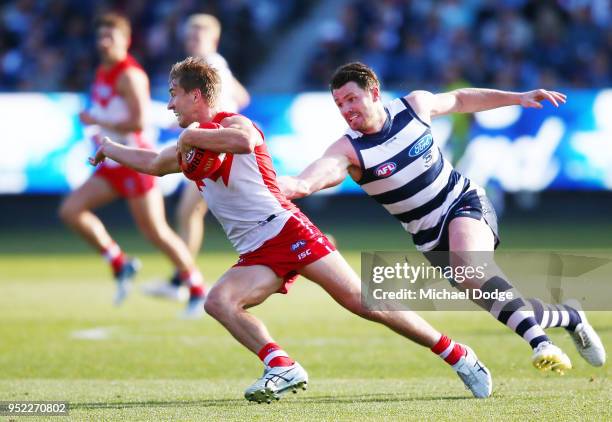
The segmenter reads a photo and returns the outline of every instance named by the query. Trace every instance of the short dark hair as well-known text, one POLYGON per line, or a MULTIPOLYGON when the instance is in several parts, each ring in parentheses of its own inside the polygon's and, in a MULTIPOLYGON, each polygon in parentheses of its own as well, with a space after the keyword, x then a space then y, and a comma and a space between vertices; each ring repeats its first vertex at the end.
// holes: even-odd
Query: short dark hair
POLYGON ((338 67, 335 71, 331 79, 330 88, 332 91, 341 87, 350 82, 354 82, 362 89, 367 90, 376 87, 380 87, 380 83, 374 71, 366 65, 360 62, 351 62, 338 67))
POLYGON ((169 77, 170 81, 175 80, 178 85, 187 92, 189 92, 195 89, 199 89, 202 95, 209 105, 214 105, 219 95, 221 83, 220 77, 217 71, 202 58, 198 57, 188 57, 182 61, 174 64, 171 69, 169 77))
POLYGON ((129 20, 125 16, 115 13, 110 12, 100 15, 95 18, 94 24, 94 28, 97 30, 103 27, 116 28, 120 30, 128 39, 131 37, 131 26, 129 20))

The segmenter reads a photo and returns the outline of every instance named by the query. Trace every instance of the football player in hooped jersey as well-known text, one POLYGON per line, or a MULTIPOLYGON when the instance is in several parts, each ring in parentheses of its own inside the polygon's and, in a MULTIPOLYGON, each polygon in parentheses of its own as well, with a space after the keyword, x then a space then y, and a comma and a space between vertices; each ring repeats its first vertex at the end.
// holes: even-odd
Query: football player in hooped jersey
MULTIPOLYGON (((281 191, 290 199, 303 197, 325 188, 341 183, 348 174, 373 198, 392 214, 412 236, 416 247, 435 265, 479 265, 472 251, 489 252, 487 262, 493 264, 492 253, 498 243, 496 214, 481 188, 454 170, 442 156, 432 139, 430 124, 432 118, 453 112, 468 113, 512 105, 540 108, 544 99, 556 106, 566 102, 566 95, 552 91, 540 90, 518 93, 486 89, 468 88, 440 94, 418 90, 383 105, 381 99, 379 82, 374 72, 364 64, 356 62, 339 67, 332 78, 330 86, 335 103, 350 128, 345 135, 330 146, 321 158, 309 165, 299 176, 278 178, 281 191)), ((478 303, 527 342, 533 349, 532 362, 536 368, 562 373, 572 367, 569 358, 556 346, 552 344, 542 328, 565 327, 583 358, 593 366, 602 366, 605 360, 605 350, 599 337, 587 320, 585 314, 575 306, 542 304, 538 299, 523 299, 494 265, 489 265, 486 278, 463 281, 462 288, 480 290, 484 296, 495 297, 501 292, 512 292, 514 300, 490 299, 478 303)))
POLYGON ((95 165, 108 157, 143 173, 161 175, 181 171, 178 155, 183 160, 194 147, 225 154, 222 165, 213 173, 204 175, 198 184, 211 210, 223 227, 229 239, 240 255, 238 262, 221 277, 208 293, 205 305, 206 312, 218 321, 243 345, 259 357, 265 366, 264 375, 244 391, 246 399, 257 402, 270 401, 287 391, 305 387, 308 381, 307 372, 276 343, 262 322, 246 310, 259 304, 275 292, 285 293, 299 274, 317 283, 341 305, 359 316, 384 324, 399 334, 429 348, 450 364, 475 397, 489 397, 492 386, 490 374, 471 349, 439 333, 415 313, 404 311, 371 311, 362 306, 360 279, 324 235, 279 191, 274 170, 261 132, 244 116, 220 111, 218 107, 219 77, 215 70, 203 60, 191 57, 174 65, 170 74, 170 100, 167 108, 173 110, 183 131, 176 147, 169 147, 159 152, 125 146, 106 138, 90 162, 95 165), (198 123, 212 129, 197 128, 198 123))
MULTIPOLYGON (((93 175, 80 187, 69 195, 61 205, 59 213, 64 222, 79 233, 107 259, 111 265, 117 282, 116 305, 122 303, 128 292, 131 280, 138 269, 138 261, 125 255, 98 218, 91 210, 119 198, 125 198, 134 219, 141 232, 172 261, 185 284, 190 287, 190 297, 185 316, 190 317, 200 315, 204 297, 202 278, 186 245, 167 224, 161 191, 155 186, 155 177, 142 174, 110 160, 97 168, 93 175)), ((97 71, 92 91, 93 106, 91 110, 82 112, 80 116, 82 122, 87 125, 95 125, 99 131, 97 139, 108 136, 123 144, 145 148, 149 147, 142 137, 145 113, 149 103, 149 93, 148 78, 140 66, 128 52, 131 28, 129 23, 123 16, 107 13, 96 20, 97 47, 101 58, 101 64, 97 71)))

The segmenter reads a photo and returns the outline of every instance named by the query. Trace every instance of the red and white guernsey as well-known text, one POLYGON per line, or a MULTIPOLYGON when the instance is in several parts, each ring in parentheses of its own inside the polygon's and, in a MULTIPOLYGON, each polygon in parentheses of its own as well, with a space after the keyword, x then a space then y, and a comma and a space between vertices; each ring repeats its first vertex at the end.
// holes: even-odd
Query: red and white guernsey
MULTIPOLYGON (((130 114, 125 100, 117 91, 117 86, 120 76, 128 69, 133 68, 142 69, 138 62, 131 56, 127 54, 127 57, 110 68, 103 68, 101 65, 97 70, 94 83, 92 89, 92 107, 90 111, 93 117, 102 122, 114 124, 126 120, 130 114)), ((105 128, 99 127, 98 132, 96 136, 102 137, 107 136, 114 141, 125 145, 144 148, 151 148, 143 139, 141 131, 128 133, 120 133, 105 128)))
MULTIPOLYGON (((276 174, 265 143, 261 143, 251 154, 226 154, 222 166, 209 178, 205 178, 200 186, 202 194, 210 209, 222 226, 234 248, 241 254, 252 251, 260 247, 265 241, 274 237, 280 232, 290 217, 299 209, 281 193, 276 181, 276 174)), ((234 113, 220 112, 213 118, 213 122, 220 123, 224 118, 234 115, 234 113)), ((263 140, 263 134, 259 130, 263 140)))

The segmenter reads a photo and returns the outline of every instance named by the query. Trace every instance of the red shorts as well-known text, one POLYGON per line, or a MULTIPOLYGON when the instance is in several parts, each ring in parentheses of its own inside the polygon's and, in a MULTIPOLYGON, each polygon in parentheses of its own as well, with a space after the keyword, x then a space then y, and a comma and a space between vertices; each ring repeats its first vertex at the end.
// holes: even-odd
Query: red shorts
POLYGON ((155 186, 155 176, 144 174, 123 166, 110 166, 102 164, 94 171, 94 176, 101 177, 108 181, 114 190, 123 198, 132 198, 142 196, 155 186))
POLYGON ((276 275, 283 279, 283 286, 276 292, 286 294, 290 286, 297 278, 300 269, 335 251, 335 247, 315 225, 302 213, 298 212, 289 219, 279 234, 265 242, 262 246, 255 250, 241 255, 234 267, 258 265, 264 265, 273 270, 276 275))

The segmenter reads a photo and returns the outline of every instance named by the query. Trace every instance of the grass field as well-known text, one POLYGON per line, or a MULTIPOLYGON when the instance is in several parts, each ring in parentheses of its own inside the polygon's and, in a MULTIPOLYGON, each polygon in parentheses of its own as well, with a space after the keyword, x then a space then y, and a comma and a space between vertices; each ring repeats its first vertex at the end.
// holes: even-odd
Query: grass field
MULTIPOLYGON (((612 386, 610 365, 594 369, 581 360, 567 335, 561 330, 551 330, 552 337, 571 357, 575 368, 563 377, 548 373, 539 373, 530 366, 530 350, 518 337, 483 313, 422 313, 435 326, 456 339, 471 345, 492 371, 494 379, 493 398, 475 401, 450 369, 427 350, 419 348, 382 327, 356 318, 336 305, 320 288, 301 278, 288 296, 276 295, 252 312, 264 319, 278 342, 305 366, 310 376, 310 390, 269 405, 248 404, 242 397, 243 389, 262 373, 257 358, 241 348, 220 325, 208 317, 197 321, 178 320, 179 305, 147 298, 136 292, 121 309, 110 306, 113 288, 106 265, 73 236, 59 230, 29 238, 9 232, 0 234, 0 400, 59 400, 71 402, 70 418, 76 420, 493 420, 612 420, 612 386)), ((598 248, 612 250, 612 226, 588 228, 571 237, 557 225, 508 228, 506 247, 598 248)), ((398 229, 356 233, 339 227, 334 231, 352 266, 359 268, 359 249, 395 249, 411 245, 398 229)), ((236 260, 216 229, 212 229, 199 262, 208 280, 214 280, 236 260)), ((123 233, 117 238, 131 250, 137 251, 144 264, 139 282, 164 277, 171 272, 167 262, 130 233, 123 233)), ((612 311, 589 314, 609 351, 612 347, 612 311)))

